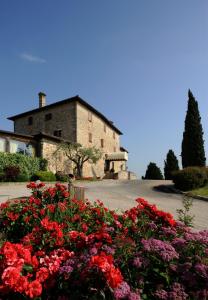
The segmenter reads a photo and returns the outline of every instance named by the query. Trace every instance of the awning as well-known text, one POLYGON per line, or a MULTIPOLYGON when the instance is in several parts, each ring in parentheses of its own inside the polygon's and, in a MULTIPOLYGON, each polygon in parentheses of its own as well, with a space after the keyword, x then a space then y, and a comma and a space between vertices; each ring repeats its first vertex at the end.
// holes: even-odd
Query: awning
POLYGON ((116 152, 112 153, 106 154, 106 160, 113 161, 127 161, 128 159, 128 153, 126 152, 116 152))

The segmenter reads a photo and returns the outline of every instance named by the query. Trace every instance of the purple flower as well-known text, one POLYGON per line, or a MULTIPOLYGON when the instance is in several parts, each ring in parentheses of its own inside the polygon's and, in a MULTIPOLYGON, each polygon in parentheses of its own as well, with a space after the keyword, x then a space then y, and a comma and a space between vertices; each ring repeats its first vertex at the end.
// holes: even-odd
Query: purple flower
POLYGON ((168 262, 175 258, 178 259, 179 257, 179 255, 173 247, 174 246, 171 246, 169 242, 167 242, 159 240, 153 238, 147 239, 149 240, 142 239, 142 243, 145 251, 150 252, 156 253, 166 262, 168 262))
POLYGON ((183 248, 187 243, 187 241, 185 239, 181 238, 176 238, 172 241, 172 245, 177 248, 183 248))
POLYGON ((167 237, 175 236, 176 234, 176 230, 174 228, 170 227, 161 227, 163 237, 165 235, 167 237))
POLYGON ((65 273, 70 274, 73 270, 73 266, 72 268, 69 264, 69 266, 64 266, 60 267, 59 272, 61 274, 65 273))
POLYGON ((142 262, 141 258, 137 257, 135 257, 133 261, 133 266, 137 267, 135 268, 140 268, 142 266, 142 262))
POLYGON ((168 294, 168 299, 174 300, 178 299, 179 300, 184 300, 188 298, 188 295, 185 293, 184 288, 181 284, 177 283, 173 283, 171 291, 168 294))
POLYGON ((115 251, 116 250, 111 247, 106 245, 103 245, 102 248, 108 255, 114 255, 115 251))
POLYGON ((128 300, 140 300, 141 299, 140 295, 137 294, 133 292, 131 292, 128 296, 128 300))
POLYGON ((200 290, 196 292, 192 293, 192 294, 194 298, 192 299, 203 300, 207 300, 208 298, 208 290, 206 289, 207 290, 203 289, 205 290, 200 290))
POLYGON ((157 225, 153 222, 150 222, 148 225, 150 229, 154 231, 155 230, 157 229, 157 225))
POLYGON ((91 255, 96 255, 98 251, 96 247, 94 247, 90 249, 89 252, 91 255))
POLYGON ((196 271, 200 276, 206 278, 204 279, 208 279, 208 266, 205 265, 200 263, 198 263, 195 265, 195 269, 196 271))
POLYGON ((168 299, 168 294, 165 290, 161 289, 159 290, 157 290, 154 294, 156 298, 164 300, 168 299))
POLYGON ((123 281, 114 291, 114 296, 116 300, 120 299, 124 299, 126 297, 130 294, 130 288, 128 284, 126 283, 128 282, 123 281))

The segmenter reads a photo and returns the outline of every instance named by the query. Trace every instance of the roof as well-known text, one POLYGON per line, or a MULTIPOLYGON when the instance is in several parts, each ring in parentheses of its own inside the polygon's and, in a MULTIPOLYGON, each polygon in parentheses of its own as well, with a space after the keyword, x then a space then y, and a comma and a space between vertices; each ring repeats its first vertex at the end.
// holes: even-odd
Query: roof
POLYGON ((48 133, 42 132, 37 133, 39 134, 32 135, 28 135, 14 132, 2 130, 0 130, 0 137, 3 133, 3 135, 12 136, 18 138, 23 138, 33 140, 38 140, 44 138, 50 140, 52 140, 58 142, 71 142, 62 138, 47 134, 48 133))
POLYGON ((76 96, 59 101, 45 106, 43 107, 31 110, 17 115, 9 117, 8 119, 14 121, 19 118, 36 113, 42 111, 46 111, 50 108, 54 107, 68 103, 72 103, 77 102, 81 104, 90 110, 97 115, 103 120, 113 129, 119 134, 122 135, 122 133, 117 127, 113 125, 112 121, 108 120, 103 114, 98 111, 92 106, 84 100, 77 95, 76 96))
POLYGON ((51 135, 48 134, 44 132, 40 132, 40 133, 33 135, 34 139, 40 139, 45 138, 51 140, 53 140, 59 142, 70 142, 70 141, 63 139, 63 138, 51 135))
POLYGON ((120 151, 129 153, 129 151, 127 151, 124 147, 120 147, 120 151))
POLYGON ((29 139, 33 139, 33 136, 31 135, 27 135, 19 133, 12 132, 10 131, 0 130, 0 136, 2 134, 7 135, 11 135, 17 137, 25 138, 29 139))

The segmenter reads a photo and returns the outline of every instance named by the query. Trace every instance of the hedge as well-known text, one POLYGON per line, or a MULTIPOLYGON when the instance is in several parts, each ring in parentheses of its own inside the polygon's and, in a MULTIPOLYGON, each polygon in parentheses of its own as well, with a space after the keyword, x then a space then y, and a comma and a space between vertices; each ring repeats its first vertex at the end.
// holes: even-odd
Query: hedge
POLYGON ((206 185, 208 180, 208 173, 206 168, 200 167, 187 167, 182 170, 174 172, 173 173, 173 181, 175 185, 175 187, 183 191, 187 191, 192 190, 197 188, 202 187, 206 185))
POLYGON ((39 171, 35 173, 34 173, 31 178, 32 181, 36 181, 37 180, 49 182, 52 181, 56 181, 56 177, 55 174, 51 173, 53 172, 47 171, 39 171))
POLYGON ((20 170, 20 173, 29 176, 27 177, 31 177, 33 174, 42 169, 42 165, 46 164, 45 163, 45 159, 34 157, 32 157, 17 153, 8 153, 0 152, 0 173, 4 173, 4 171, 5 167, 12 166, 18 166, 20 170))

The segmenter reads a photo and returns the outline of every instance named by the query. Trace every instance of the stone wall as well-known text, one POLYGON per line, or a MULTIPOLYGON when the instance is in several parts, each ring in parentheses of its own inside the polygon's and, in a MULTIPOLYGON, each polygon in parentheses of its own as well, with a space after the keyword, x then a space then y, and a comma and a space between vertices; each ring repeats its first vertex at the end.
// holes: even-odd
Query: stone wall
POLYGON ((33 135, 37 134, 41 132, 44 132, 50 135, 54 135, 55 130, 62 130, 62 138, 75 142, 76 140, 76 103, 65 103, 58 106, 52 107, 47 108, 23 117, 19 118, 14 121, 14 131, 18 133, 33 135), (45 115, 50 113, 52 114, 52 118, 49 120, 45 120, 45 115), (28 121, 29 117, 33 117, 33 124, 28 126, 28 121))
MULTIPOLYGON (((100 149, 103 153, 102 158, 94 165, 87 163, 84 165, 83 176, 93 176, 102 177, 104 176, 105 154, 115 152, 120 152, 120 135, 108 125, 105 121, 95 114, 92 113, 91 118, 90 116, 91 122, 89 119, 89 110, 84 106, 77 102, 77 142, 81 143, 85 147, 90 147, 94 146, 100 149), (89 141, 89 134, 92 134, 92 142, 89 141), (101 147, 101 139, 103 139, 103 147, 101 147)), ((115 171, 118 169, 123 162, 115 162, 115 171)))
POLYGON ((54 173, 60 171, 66 174, 73 173, 73 169, 72 164, 67 158, 62 151, 58 151, 55 156, 54 153, 57 149, 59 145, 58 143, 45 139, 44 139, 40 141, 41 147, 42 157, 47 159, 48 161, 48 170, 53 172, 54 173))

